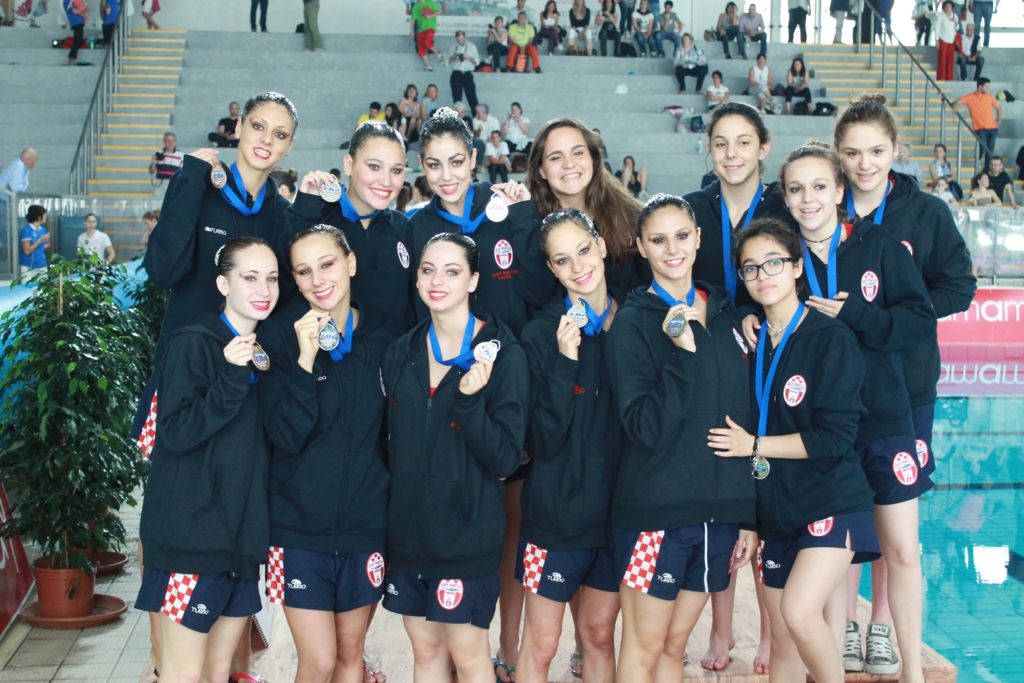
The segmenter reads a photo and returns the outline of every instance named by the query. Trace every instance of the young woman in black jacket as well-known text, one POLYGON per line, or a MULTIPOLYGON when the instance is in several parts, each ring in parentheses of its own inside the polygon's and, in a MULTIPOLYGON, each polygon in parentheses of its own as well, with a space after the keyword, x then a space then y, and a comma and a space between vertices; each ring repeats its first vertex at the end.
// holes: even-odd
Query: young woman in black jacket
POLYGON ((526 477, 522 495, 523 516, 516 575, 526 589, 525 624, 516 672, 517 683, 546 683, 551 662, 557 651, 566 604, 579 592, 579 634, 587 664, 587 681, 611 683, 615 676, 614 627, 619 608, 619 580, 613 556, 608 519, 623 433, 613 397, 606 359, 609 347, 607 331, 612 327, 618 304, 609 294, 605 276, 606 243, 587 216, 577 208, 553 212, 541 224, 541 241, 549 266, 567 292, 556 296, 525 328, 521 340, 531 367, 531 407, 527 443, 534 461, 526 477))
POLYGON ((371 609, 383 596, 385 573, 384 557, 389 480, 379 440, 386 401, 380 383, 380 360, 387 345, 403 333, 399 323, 379 313, 360 310, 352 299, 352 277, 357 271, 357 260, 341 230, 322 224, 298 231, 290 247, 292 270, 300 293, 259 329, 263 347, 274 361, 259 384, 266 431, 271 441, 270 497, 271 543, 267 573, 267 590, 271 603, 282 604, 297 647, 299 681, 325 683, 332 680, 360 683, 364 675, 362 652, 371 609), (320 336, 326 327, 328 337, 337 329, 337 346, 320 336))
POLYGON ((157 614, 162 643, 161 673, 166 681, 225 680, 229 675, 232 656, 249 618, 261 609, 257 583, 269 540, 267 489, 268 449, 261 423, 257 383, 267 358, 254 333, 257 323, 269 316, 278 300, 278 264, 273 251, 264 241, 253 237, 234 237, 215 256, 216 285, 222 296, 223 313, 202 315, 169 335, 158 367, 159 389, 164 400, 142 514, 140 536, 146 550, 146 567, 135 607, 157 614))
POLYGON ((343 232, 361 267, 352 279, 352 294, 364 312, 391 317, 407 331, 415 324, 414 265, 411 261, 407 219, 403 213, 388 208, 403 187, 406 149, 404 142, 395 129, 382 122, 368 121, 359 127, 353 135, 343 162, 343 172, 348 178, 348 186, 342 186, 340 198, 328 195, 333 201, 324 200, 319 191, 297 193, 295 201, 284 213, 286 227, 293 233, 318 223, 335 226, 343 232))
POLYGON ((388 401, 389 455, 391 482, 387 538, 390 570, 383 608, 402 615, 415 652, 414 673, 416 680, 448 680, 450 654, 462 682, 488 683, 494 679, 487 631, 496 607, 505 523, 503 480, 518 468, 523 450, 529 400, 529 373, 525 355, 509 329, 495 315, 470 313, 470 296, 480 283, 479 253, 472 238, 458 233, 442 233, 429 240, 418 260, 417 289, 431 316, 389 347, 382 362, 382 380, 388 401))
POLYGON ((659 194, 648 200, 638 219, 637 244, 655 274, 650 288, 639 288, 628 296, 609 335, 611 378, 626 438, 616 483, 611 516, 623 614, 622 646, 618 669, 639 680, 662 679, 682 679, 686 641, 711 593, 728 589, 731 573, 750 559, 756 546, 754 484, 742 462, 718 459, 707 445, 707 430, 728 424, 751 425, 748 391, 748 347, 741 335, 741 323, 727 291, 693 279, 692 272, 702 238, 689 204, 677 196, 659 194))
POLYGON ((759 543, 758 568, 771 623, 771 679, 803 682, 807 672, 820 683, 840 683, 845 679, 838 644, 842 636, 847 570, 850 564, 878 558, 879 550, 872 512, 872 493, 853 445, 864 409, 858 399, 865 366, 853 334, 846 325, 800 302, 797 289, 804 267, 797 235, 776 219, 758 219, 735 242, 740 278, 754 301, 763 306, 765 315, 751 367, 755 431, 734 423, 710 430, 708 441, 722 459, 742 463, 756 482, 759 543))
MULTIPOLYGON (((844 202, 851 219, 858 215, 889 233, 909 251, 915 267, 923 279, 929 301, 938 319, 969 308, 976 286, 969 253, 946 205, 937 197, 920 191, 914 179, 892 171, 892 162, 899 143, 898 128, 881 94, 866 94, 846 108, 836 123, 834 140, 848 184, 844 202)), ((907 681, 922 681, 920 667, 921 595, 920 572, 916 550, 909 554, 916 544, 916 514, 894 520, 896 526, 915 534, 901 539, 906 552, 887 556, 872 565, 872 616, 867 628, 867 658, 862 655, 855 596, 851 596, 848 612, 848 669, 880 674, 894 673, 900 667, 888 631, 894 615, 890 613, 889 603, 909 601, 905 609, 895 604, 893 612, 912 614, 908 625, 900 626, 898 615, 896 624, 905 671, 913 671, 907 681), (906 572, 908 582, 902 589, 894 585, 893 600, 888 599, 889 565, 892 560, 911 563, 906 572), (919 578, 909 583, 912 574, 919 578)), ((930 447, 940 361, 937 335, 934 331, 902 349, 903 372, 910 400, 917 458, 923 475, 931 476, 937 463, 930 447)), ((859 566, 851 571, 850 587, 860 585, 859 566)))

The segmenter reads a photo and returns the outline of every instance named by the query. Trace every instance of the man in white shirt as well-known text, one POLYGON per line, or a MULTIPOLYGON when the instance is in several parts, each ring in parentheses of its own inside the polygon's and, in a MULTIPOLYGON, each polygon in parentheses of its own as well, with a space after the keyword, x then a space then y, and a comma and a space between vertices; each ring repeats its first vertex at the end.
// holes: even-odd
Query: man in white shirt
POLYGON ((729 101, 729 87, 723 84, 723 73, 717 70, 712 73, 713 85, 707 88, 706 93, 707 93, 708 109, 710 111, 720 104, 729 101))
POLYGON ((450 80, 453 101, 466 101, 471 109, 475 110, 478 104, 473 73, 480 60, 475 44, 468 42, 464 31, 460 30, 456 32, 456 43, 448 50, 448 63, 452 69, 450 80), (463 91, 465 95, 465 100, 463 100, 463 91))
POLYGON ((500 124, 496 117, 489 116, 489 108, 487 104, 479 103, 476 108, 476 116, 473 120, 474 136, 485 142, 489 140, 490 136, 493 131, 500 131, 500 124))
MULTIPOLYGON (((39 156, 33 148, 25 148, 19 157, 10 163, 0 174, 0 188, 9 192, 22 193, 28 190, 30 170, 36 165, 39 156)), ((7 220, 7 195, 0 192, 0 223, 7 220)))
POLYGON ((97 229, 98 219, 94 214, 88 214, 84 220, 86 232, 79 235, 77 242, 77 249, 83 249, 96 255, 98 257, 112 262, 115 258, 115 251, 108 235, 97 229))
POLYGON ((526 6, 526 0, 518 0, 509 10, 505 24, 509 26, 518 21, 518 16, 520 12, 526 13, 526 23, 533 26, 536 31, 538 27, 536 11, 526 6))
POLYGON ((743 59, 747 59, 745 41, 759 42, 761 46, 760 50, 760 54, 766 54, 766 37, 764 20, 761 14, 757 13, 755 4, 751 4, 747 13, 740 16, 739 21, 739 28, 738 41, 739 51, 743 59))

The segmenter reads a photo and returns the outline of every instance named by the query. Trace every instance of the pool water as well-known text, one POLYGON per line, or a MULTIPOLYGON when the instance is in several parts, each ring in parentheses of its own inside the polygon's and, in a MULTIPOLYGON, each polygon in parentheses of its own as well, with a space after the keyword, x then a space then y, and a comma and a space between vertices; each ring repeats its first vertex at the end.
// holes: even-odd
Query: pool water
MULTIPOLYGON (((937 402, 933 447, 938 466, 933 478, 937 486, 920 500, 920 537, 925 584, 924 641, 957 666, 959 683, 1019 683, 1024 680, 1024 398, 943 398, 937 402)), ((870 600, 870 572, 864 572, 860 593, 870 600)))

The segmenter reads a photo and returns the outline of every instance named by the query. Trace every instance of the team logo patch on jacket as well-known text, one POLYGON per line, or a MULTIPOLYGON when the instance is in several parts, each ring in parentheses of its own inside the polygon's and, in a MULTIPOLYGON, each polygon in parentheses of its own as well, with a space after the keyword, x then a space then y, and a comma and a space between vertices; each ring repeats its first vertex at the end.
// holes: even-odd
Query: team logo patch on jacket
POLYGON ((805 397, 807 389, 807 383, 802 375, 794 375, 785 383, 783 391, 783 397, 786 404, 791 407, 799 405, 805 397))
POLYGON ((910 454, 906 452, 898 452, 893 459, 893 471, 899 483, 905 486, 910 486, 917 482, 918 476, 918 465, 910 454))
POLYGON ((399 260, 403 268, 408 269, 410 265, 410 257, 407 249, 403 242, 399 241, 397 243, 397 252, 399 260))
POLYGON ((460 579, 440 580, 436 594, 438 603, 444 610, 453 610, 457 608, 463 599, 464 591, 463 583, 460 579))
POLYGON ((861 289, 863 297, 866 301, 871 302, 876 298, 879 290, 879 279, 876 273, 869 270, 864 273, 861 280, 861 289))
POLYGON ((494 255, 497 265, 502 269, 508 269, 511 265, 513 261, 513 250, 511 245, 506 239, 501 239, 496 244, 494 250, 494 255))
POLYGON ((916 453, 921 467, 926 467, 929 461, 930 454, 927 442, 921 439, 916 439, 916 453))
POLYGON ((368 559, 366 565, 366 570, 367 576, 371 584, 374 588, 378 588, 382 585, 384 578, 384 571, 385 565, 383 555, 379 552, 374 552, 368 559))
POLYGON ((736 341, 742 350, 744 354, 748 354, 748 347, 745 341, 740 333, 735 328, 731 328, 733 333, 736 341))
POLYGON ((834 524, 834 517, 829 517, 812 523, 807 526, 808 532, 811 535, 815 537, 822 537, 827 535, 832 531, 834 524))

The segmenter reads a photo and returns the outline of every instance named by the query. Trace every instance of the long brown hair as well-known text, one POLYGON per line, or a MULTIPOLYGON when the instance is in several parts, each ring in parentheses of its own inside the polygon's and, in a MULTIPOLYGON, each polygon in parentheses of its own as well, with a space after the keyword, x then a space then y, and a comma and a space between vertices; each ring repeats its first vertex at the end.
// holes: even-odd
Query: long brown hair
POLYGON ((556 118, 543 125, 536 136, 529 155, 526 177, 526 182, 539 216, 544 217, 562 208, 549 183, 539 174, 545 154, 546 140, 552 131, 561 128, 574 128, 580 132, 590 155, 593 167, 593 176, 585 191, 585 204, 605 241, 614 263, 618 265, 624 263, 637 253, 634 237, 641 206, 622 183, 605 167, 601 150, 601 138, 583 122, 574 118, 556 118))

